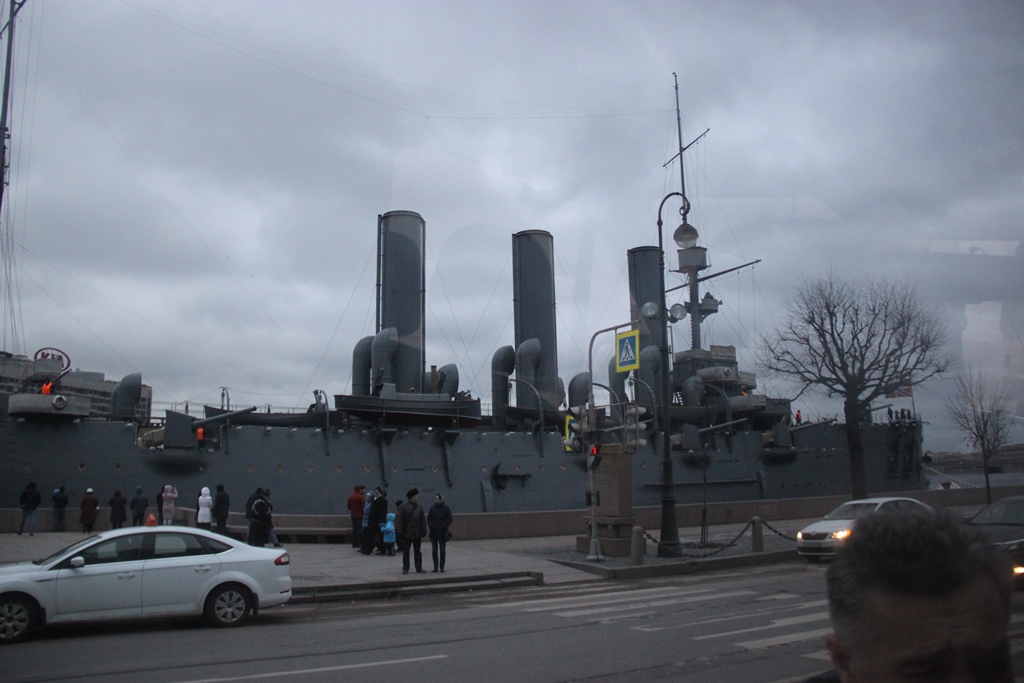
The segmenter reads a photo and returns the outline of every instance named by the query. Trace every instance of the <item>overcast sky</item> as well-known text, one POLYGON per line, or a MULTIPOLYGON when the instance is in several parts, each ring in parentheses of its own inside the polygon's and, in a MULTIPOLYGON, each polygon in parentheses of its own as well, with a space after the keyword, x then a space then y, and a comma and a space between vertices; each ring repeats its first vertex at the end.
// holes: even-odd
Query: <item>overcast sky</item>
MULTIPOLYGON (((625 250, 656 243, 657 207, 663 196, 680 188, 677 149, 673 72, 679 75, 684 143, 711 129, 684 157, 691 216, 716 272, 759 258, 761 264, 708 284, 724 306, 702 329, 707 343, 735 345, 746 370, 761 335, 784 318, 784 302, 801 279, 837 272, 908 278, 906 254, 926 250, 1013 254, 1024 230, 1024 4, 1017 2, 450 2, 29 0, 19 16, 12 111, 11 183, 4 206, 15 248, 21 328, 4 321, 4 349, 25 354, 49 345, 66 350, 76 367, 104 371, 111 379, 139 370, 161 409, 173 402, 216 403, 227 386, 234 404, 306 406, 313 388, 342 394, 350 391, 352 346, 372 331, 377 215, 392 210, 416 210, 427 221, 427 363, 458 363, 464 388, 487 400, 491 354, 512 341, 511 234, 535 228, 553 233, 557 270, 559 373, 565 382, 585 368, 590 334, 629 319, 625 250)), ((1002 357, 998 302, 968 307, 964 348, 986 358, 1002 357)), ((806 416, 838 410, 807 396, 800 401, 806 416)), ((665 206, 666 243, 678 221, 678 202, 665 206)), ((676 349, 689 346, 688 321, 676 326, 676 349)), ((611 342, 597 346, 601 382, 611 342)), ((792 388, 768 381, 761 390, 787 395, 792 388)), ((951 283, 976 274, 949 272, 951 283)))

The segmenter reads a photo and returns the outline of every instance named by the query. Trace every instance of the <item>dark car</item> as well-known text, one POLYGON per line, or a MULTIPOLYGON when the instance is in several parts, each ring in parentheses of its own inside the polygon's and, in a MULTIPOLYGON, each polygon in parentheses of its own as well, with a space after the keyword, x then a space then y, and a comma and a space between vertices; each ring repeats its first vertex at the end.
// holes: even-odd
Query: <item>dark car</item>
POLYGON ((1016 496, 1002 499, 987 506, 967 522, 972 525, 981 528, 988 537, 997 545, 1007 550, 1013 562, 1014 581, 1019 588, 1024 587, 1024 496, 1016 496))

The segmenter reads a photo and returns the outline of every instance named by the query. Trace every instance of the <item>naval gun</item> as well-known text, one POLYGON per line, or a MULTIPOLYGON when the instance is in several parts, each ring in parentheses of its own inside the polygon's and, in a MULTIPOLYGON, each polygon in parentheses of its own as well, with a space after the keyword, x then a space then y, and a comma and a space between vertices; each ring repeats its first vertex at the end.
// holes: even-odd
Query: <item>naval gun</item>
POLYGON ((164 448, 193 449, 201 447, 202 443, 205 439, 201 437, 207 425, 227 423, 231 418, 251 413, 258 409, 255 405, 246 408, 228 412, 205 418, 195 418, 187 414, 169 410, 166 413, 166 417, 162 444, 164 448))

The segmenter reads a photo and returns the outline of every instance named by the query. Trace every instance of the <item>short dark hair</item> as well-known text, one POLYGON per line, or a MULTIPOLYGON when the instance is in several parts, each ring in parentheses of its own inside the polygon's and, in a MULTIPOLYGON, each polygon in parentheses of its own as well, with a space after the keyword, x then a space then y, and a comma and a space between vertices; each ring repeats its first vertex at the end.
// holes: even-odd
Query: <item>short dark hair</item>
POLYGON ((850 631, 863 621, 871 608, 871 591, 880 590, 918 596, 943 597, 950 595, 976 578, 989 578, 994 582, 1005 605, 1009 608, 1012 571, 1008 556, 980 531, 967 524, 957 515, 947 510, 924 510, 919 511, 885 512, 872 513, 858 520, 851 534, 839 549, 826 574, 830 614, 837 632, 846 639, 850 639, 850 631))

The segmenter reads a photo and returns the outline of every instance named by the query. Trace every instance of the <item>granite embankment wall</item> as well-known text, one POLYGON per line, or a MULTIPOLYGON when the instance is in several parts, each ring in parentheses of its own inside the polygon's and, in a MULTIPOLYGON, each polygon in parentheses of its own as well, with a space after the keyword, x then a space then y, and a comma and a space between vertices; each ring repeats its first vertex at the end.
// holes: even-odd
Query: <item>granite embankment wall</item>
MULTIPOLYGON (((452 529, 454 538, 470 540, 476 539, 574 535, 588 533, 589 509, 580 508, 571 510, 507 513, 483 513, 461 514, 456 509, 452 529)), ((769 522, 820 517, 847 500, 850 496, 826 496, 824 497, 724 502, 707 504, 708 523, 712 525, 744 523, 756 515, 769 522)), ((347 534, 350 526, 348 517, 325 515, 295 515, 279 514, 274 519, 278 530, 299 540, 303 537, 336 539, 347 534)), ((943 490, 912 491, 902 495, 920 500, 931 505, 956 507, 984 505, 986 492, 981 487, 943 490)), ((650 531, 660 528, 661 506, 634 508, 635 525, 650 531)), ((680 528, 701 526, 702 505, 677 505, 677 518, 680 528)), ((16 532, 22 512, 16 508, 0 509, 0 533, 16 532)), ((51 507, 43 506, 37 512, 37 532, 52 531, 51 507)), ((1024 486, 1004 486, 992 488, 993 500, 1013 495, 1024 495, 1024 486)), ((77 506, 67 509, 67 526, 70 531, 80 530, 77 506)), ((95 530, 109 529, 109 509, 100 508, 95 530)), ((228 526, 244 530, 245 519, 240 512, 233 512, 228 526)), ((194 512, 181 509, 177 523, 192 525, 194 512)))

